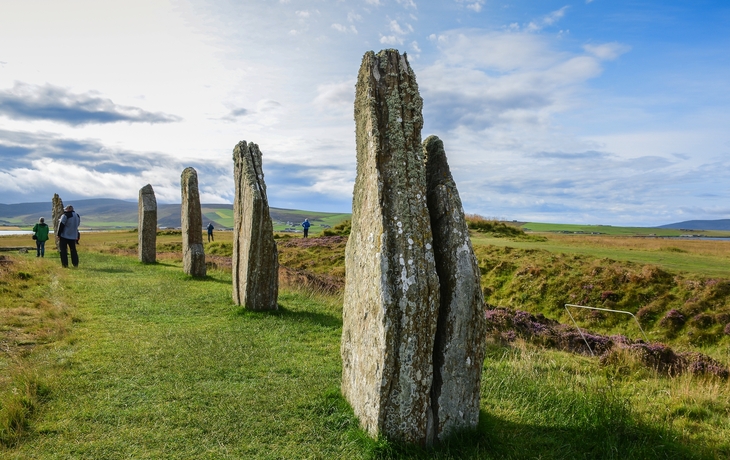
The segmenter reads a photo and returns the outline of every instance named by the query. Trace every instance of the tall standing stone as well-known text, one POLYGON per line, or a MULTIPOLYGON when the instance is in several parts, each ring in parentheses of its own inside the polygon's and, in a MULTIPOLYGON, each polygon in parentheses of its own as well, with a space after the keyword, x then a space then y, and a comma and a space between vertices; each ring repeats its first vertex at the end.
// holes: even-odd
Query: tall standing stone
MULTIPOLYGON (((63 203, 59 195, 54 193, 52 200, 52 218, 53 224, 54 236, 58 236, 58 228, 60 224, 60 219, 64 212, 64 208, 63 203)), ((60 251, 60 243, 58 239, 54 237, 55 241, 56 249, 60 251)))
POLYGON ((435 433, 430 394, 433 374, 433 353, 439 303, 439 286, 435 266, 429 215, 426 203, 426 182, 421 141, 422 104, 414 74, 405 55, 401 56, 396 50, 365 53, 358 77, 355 105, 357 173, 353 199, 352 230, 346 247, 346 278, 341 355, 343 360, 342 390, 364 428, 372 435, 380 434, 410 443, 431 444, 435 433))
POLYGON ((181 191, 182 195, 181 220, 181 224, 183 240, 183 268, 185 273, 195 277, 204 277, 206 273, 205 256, 203 246, 202 227, 202 216, 199 195, 197 173, 194 168, 188 167, 181 173, 181 191))
POLYGON ((427 199, 434 241, 434 251, 440 286, 440 307, 434 354, 434 380, 432 392, 435 424, 438 439, 442 440, 455 430, 477 427, 479 419, 481 374, 485 353, 486 320, 478 263, 472 247, 461 201, 448 164, 442 141, 437 136, 430 136, 423 142, 427 179, 427 199))
POLYGON ((273 237, 273 227, 270 215, 262 166, 262 155, 257 144, 240 141, 233 150, 235 191, 234 202, 234 230, 232 264, 233 286, 233 298, 235 303, 252 310, 276 310, 278 293, 278 255, 276 243, 273 237))
POLYGON ((138 252, 139 260, 143 263, 156 263, 156 257, 157 214, 157 205, 154 191, 151 185, 148 184, 139 190, 138 211, 138 252))

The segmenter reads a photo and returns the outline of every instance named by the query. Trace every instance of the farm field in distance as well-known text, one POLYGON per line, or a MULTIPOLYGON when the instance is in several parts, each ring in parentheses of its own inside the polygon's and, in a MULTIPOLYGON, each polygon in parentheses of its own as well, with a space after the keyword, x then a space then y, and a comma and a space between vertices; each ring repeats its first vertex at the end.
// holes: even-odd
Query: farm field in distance
MULTIPOLYGON (((542 458, 682 458, 715 459, 730 457, 730 383, 719 377, 682 374, 673 377, 644 366, 627 355, 606 360, 545 347, 522 339, 507 342, 492 337, 489 342, 482 383, 482 417, 479 430, 430 451, 366 437, 339 393, 342 292, 328 293, 291 277, 280 289, 279 313, 251 313, 232 305, 230 286, 231 231, 216 232, 216 242, 204 244, 210 261, 208 278, 194 281, 181 273, 181 234, 172 230, 158 233, 158 264, 142 265, 136 261, 137 232, 128 230, 82 233, 79 270, 63 270, 49 242, 45 259, 36 259, 34 253, 0 252, 6 263, 0 264, 0 339, 6 348, 0 354, 0 367, 11 370, 0 381, 0 454, 4 458, 117 458, 124 455, 140 458, 529 458, 539 451, 542 458), (3 420, 15 420, 20 428, 13 432, 3 420), (27 410, 8 415, 14 404, 27 410)), ((647 312, 642 321, 651 340, 665 342, 677 350, 703 353, 730 367, 730 336, 723 333, 722 315, 730 311, 730 241, 532 232, 516 237, 476 232, 471 237, 483 276, 486 300, 492 305, 542 314, 565 323, 563 300, 647 312), (659 324, 663 313, 673 307, 712 319, 706 326, 689 319, 681 328, 669 330, 659 324), (621 273, 627 276, 619 287, 609 286, 621 273)), ((279 233, 277 240, 282 265, 296 273, 320 277, 335 287, 344 281, 344 237, 302 239, 300 235, 279 233)), ((587 315, 576 317, 585 330, 638 337, 638 332, 627 322, 587 315)), ((0 237, 0 247, 33 246, 28 235, 0 237)))

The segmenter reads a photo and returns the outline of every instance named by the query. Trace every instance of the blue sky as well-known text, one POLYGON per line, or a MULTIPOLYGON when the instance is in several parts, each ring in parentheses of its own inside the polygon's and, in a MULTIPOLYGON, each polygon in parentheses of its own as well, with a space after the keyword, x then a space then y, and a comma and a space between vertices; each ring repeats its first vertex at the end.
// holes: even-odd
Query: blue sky
POLYGON ((528 221, 651 226, 692 219, 730 218, 730 3, 723 1, 632 1, 350 0, 247 0, 134 0, 107 2, 79 0, 7 0, 0 8, 0 203, 49 201, 55 192, 66 202, 94 196, 136 200, 140 187, 152 183, 159 202, 180 202, 180 174, 187 165, 197 168, 203 202, 232 202, 232 149, 240 139, 260 145, 270 206, 323 211, 350 211, 355 171, 353 104, 356 75, 364 52, 392 47, 408 54, 424 100, 424 138, 432 134, 441 137, 467 213, 528 221))

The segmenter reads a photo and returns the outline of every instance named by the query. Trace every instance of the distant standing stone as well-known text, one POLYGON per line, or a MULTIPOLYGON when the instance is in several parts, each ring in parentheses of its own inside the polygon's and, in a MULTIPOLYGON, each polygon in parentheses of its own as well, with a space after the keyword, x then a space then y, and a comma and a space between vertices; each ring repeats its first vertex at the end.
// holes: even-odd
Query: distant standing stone
POLYGON ((481 374, 485 351, 486 323, 484 303, 480 282, 480 273, 477 260, 472 247, 461 201, 448 164, 442 141, 437 136, 429 136, 423 143, 426 166, 428 195, 427 199, 434 241, 434 251, 440 286, 440 307, 434 354, 434 381, 432 390, 436 435, 441 441, 456 430, 477 427, 479 419, 481 374))
MULTIPOLYGON (((58 234, 58 228, 60 223, 60 219, 64 212, 64 208, 63 203, 61 199, 58 194, 54 194, 52 201, 52 215, 54 235, 57 236, 58 234)), ((60 251, 60 242, 56 237, 55 241, 56 249, 60 251)))
POLYGON ((138 211, 138 250, 139 260, 143 263, 156 263, 156 245, 157 223, 157 206, 156 199, 153 188, 150 184, 146 185, 139 190, 138 211))
POLYGON ((238 305, 242 305, 251 310, 276 310, 278 294, 278 253, 276 243, 273 237, 273 227, 269 209, 262 167, 262 155, 257 144, 240 141, 233 150, 235 194, 234 199, 234 227, 232 265, 233 283, 233 300, 238 305))
POLYGON ((433 440, 435 423, 430 392, 433 378, 433 354, 439 304, 439 285, 435 265, 429 216, 426 201, 426 180, 421 141, 422 103, 415 77, 406 57, 395 50, 385 50, 377 53, 365 53, 358 76, 355 104, 357 174, 353 197, 352 228, 346 250, 346 277, 341 354, 343 361, 342 391, 364 428, 373 436, 383 434, 388 437, 411 443, 430 444, 433 440))
POLYGON ((206 273, 205 256, 203 246, 203 239, 202 234, 203 228, 197 174, 196 169, 189 167, 182 171, 181 180, 182 205, 181 210, 181 223, 183 242, 183 268, 185 273, 195 277, 204 277, 206 273))

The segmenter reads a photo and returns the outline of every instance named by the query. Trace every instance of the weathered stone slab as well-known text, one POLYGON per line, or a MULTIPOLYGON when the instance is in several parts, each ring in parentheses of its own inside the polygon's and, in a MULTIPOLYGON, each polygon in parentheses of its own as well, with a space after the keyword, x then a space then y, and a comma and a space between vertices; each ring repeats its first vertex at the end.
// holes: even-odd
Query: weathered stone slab
POLYGON ((183 240, 183 269, 186 274, 196 277, 204 277, 206 273, 205 256, 203 246, 203 239, 202 234, 203 228, 197 174, 196 170, 192 167, 188 167, 181 173, 181 191, 182 195, 181 220, 181 224, 183 240))
POLYGON ((414 75, 405 55, 401 56, 396 50, 365 53, 358 77, 355 105, 357 160, 357 174, 353 200, 352 229, 346 249, 346 280, 341 351, 343 362, 342 390, 364 428, 372 435, 380 434, 407 442, 427 444, 433 441, 434 423, 430 392, 432 384, 433 352, 439 302, 439 286, 435 266, 429 215, 426 203, 426 182, 421 141, 422 103, 414 75))
MULTIPOLYGON (((58 235, 58 228, 60 224, 60 219, 64 212, 64 206, 62 200, 59 195, 54 193, 52 200, 52 213, 53 227, 54 235, 58 235)), ((60 251, 60 243, 58 239, 54 237, 56 249, 60 251)))
POLYGON ((276 243, 273 237, 273 227, 270 215, 262 166, 262 155, 257 144, 240 141, 233 150, 235 191, 234 202, 234 227, 232 265, 233 285, 233 299, 235 303, 252 310, 276 310, 278 294, 278 253, 276 243))
POLYGON ((156 258, 157 213, 157 206, 156 199, 153 188, 149 183, 140 189, 138 203, 138 252, 139 260, 143 263, 156 263, 156 258))
POLYGON ((434 252, 440 287, 440 306, 434 353, 434 381, 432 391, 436 437, 442 441, 455 430, 477 427, 479 418, 481 373, 485 352, 486 318, 478 263, 472 247, 461 201, 448 164, 442 141, 437 136, 430 136, 423 142, 427 179, 427 198, 434 243, 434 252))

